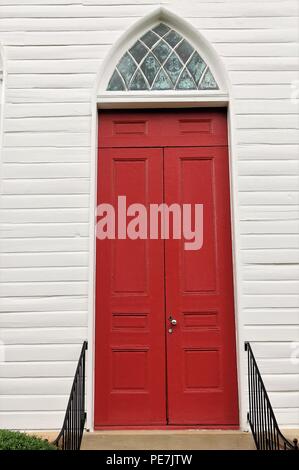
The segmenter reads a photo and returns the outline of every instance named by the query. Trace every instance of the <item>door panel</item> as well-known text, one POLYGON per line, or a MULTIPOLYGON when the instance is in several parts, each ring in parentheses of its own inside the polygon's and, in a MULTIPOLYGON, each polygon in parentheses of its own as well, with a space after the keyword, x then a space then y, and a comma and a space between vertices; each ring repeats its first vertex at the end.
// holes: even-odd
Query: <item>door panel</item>
POLYGON ((226 146, 209 148, 170 148, 164 150, 165 186, 165 202, 169 205, 174 203, 185 204, 203 204, 203 247, 197 251, 185 251, 184 240, 176 240, 170 239, 166 241, 166 317, 172 316, 178 321, 171 334, 167 333, 168 383, 168 415, 170 424, 233 425, 238 424, 238 407, 236 369, 233 289, 230 220, 228 161, 226 146))
MULTIPOLYGON (((136 240, 124 239, 108 240, 97 240, 97 295, 96 342, 95 425, 133 425, 166 424, 165 365, 164 269, 164 253, 163 240, 136 240)), ((138 202, 147 206, 151 203, 160 203, 163 198, 163 151, 159 149, 102 149, 99 164, 99 181, 98 202, 110 203, 117 207, 117 196, 127 196, 127 205, 138 202)))
POLYGON ((100 125, 98 139, 99 147, 162 147, 185 146, 210 146, 227 145, 226 108, 215 110, 174 110, 143 110, 131 112, 126 110, 122 111, 106 111, 100 114, 100 125))

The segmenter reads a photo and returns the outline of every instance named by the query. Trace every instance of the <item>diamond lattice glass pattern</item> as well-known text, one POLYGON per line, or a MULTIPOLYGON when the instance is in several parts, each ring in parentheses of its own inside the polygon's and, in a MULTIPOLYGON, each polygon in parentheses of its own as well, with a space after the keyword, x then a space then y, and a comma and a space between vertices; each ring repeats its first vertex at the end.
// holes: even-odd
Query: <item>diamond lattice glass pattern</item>
POLYGON ((191 44, 178 33, 161 22, 156 26, 144 34, 124 55, 119 62, 109 82, 107 90, 113 91, 174 90, 211 90, 219 89, 216 81, 208 66, 191 44))

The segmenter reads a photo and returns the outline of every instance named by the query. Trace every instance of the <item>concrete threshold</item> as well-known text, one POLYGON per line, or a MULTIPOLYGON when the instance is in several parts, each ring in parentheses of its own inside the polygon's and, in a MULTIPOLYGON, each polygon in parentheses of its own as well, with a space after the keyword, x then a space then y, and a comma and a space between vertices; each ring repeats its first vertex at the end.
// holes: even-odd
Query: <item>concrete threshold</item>
POLYGON ((247 432, 219 430, 193 430, 121 430, 88 432, 84 433, 81 450, 186 450, 254 450, 255 448, 251 434, 247 432))

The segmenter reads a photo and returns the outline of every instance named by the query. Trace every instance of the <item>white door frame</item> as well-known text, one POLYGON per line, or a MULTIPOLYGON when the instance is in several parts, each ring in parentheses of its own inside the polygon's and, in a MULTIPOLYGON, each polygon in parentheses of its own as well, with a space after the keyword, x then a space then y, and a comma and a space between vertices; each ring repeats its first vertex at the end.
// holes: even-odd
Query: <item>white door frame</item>
POLYGON ((239 418, 241 430, 247 430, 246 375, 246 356, 244 350, 244 327, 241 317, 240 274, 241 264, 239 250, 240 243, 238 207, 238 191, 237 150, 235 134, 235 123, 234 103, 230 83, 223 65, 212 47, 201 35, 182 19, 163 8, 159 8, 140 21, 120 38, 109 53, 100 70, 91 100, 92 112, 90 178, 90 188, 89 275, 88 306, 88 346, 87 383, 87 429, 94 430, 94 378, 95 334, 95 302, 96 238, 95 234, 97 195, 98 126, 98 114, 101 109, 175 108, 224 107, 228 108, 228 134, 229 156, 232 244, 234 287, 237 363, 239 403, 239 418), (163 21, 176 29, 190 41, 207 62, 221 90, 205 91, 133 92, 109 92, 105 91, 109 79, 119 58, 138 37, 157 21, 163 21))

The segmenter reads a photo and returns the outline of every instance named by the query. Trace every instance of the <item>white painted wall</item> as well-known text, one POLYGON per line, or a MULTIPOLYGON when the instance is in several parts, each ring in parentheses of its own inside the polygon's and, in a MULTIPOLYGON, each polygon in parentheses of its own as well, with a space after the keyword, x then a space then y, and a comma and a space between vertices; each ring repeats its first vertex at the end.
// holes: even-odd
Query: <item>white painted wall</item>
MULTIPOLYGON (((0 363, 0 427, 42 429, 58 428, 61 424, 80 346, 86 336, 92 306, 89 263, 90 199, 94 197, 94 181, 90 181, 91 167, 92 98, 97 73, 115 41, 138 20, 162 5, 190 23, 210 42, 224 63, 231 83, 234 180, 239 191, 234 195, 234 209, 238 284, 237 319, 240 345, 246 339, 252 342, 279 421, 282 425, 299 427, 299 364, 291 360, 293 342, 299 341, 299 119, 298 100, 291 99, 291 83, 298 79, 298 2, 291 0, 193 0, 183 1, 129 0, 0 0, 0 41, 5 45, 6 73, 1 181, 0 306, 0 338, 5 344, 5 360, 0 363)), ((245 378, 244 355, 240 348, 240 376, 245 378)), ((246 390, 241 388, 242 403, 246 405, 246 390)))

